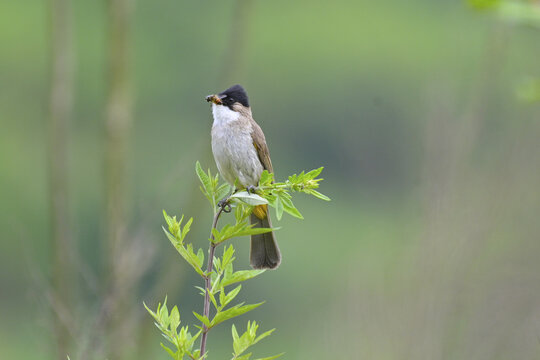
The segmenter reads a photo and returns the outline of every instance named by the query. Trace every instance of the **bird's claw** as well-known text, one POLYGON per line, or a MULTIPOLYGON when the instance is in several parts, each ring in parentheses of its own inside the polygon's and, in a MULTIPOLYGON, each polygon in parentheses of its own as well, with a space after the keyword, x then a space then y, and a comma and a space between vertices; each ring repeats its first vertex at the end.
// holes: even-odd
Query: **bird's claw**
POLYGON ((255 194, 257 189, 257 187, 252 185, 251 185, 246 188, 246 191, 251 194, 255 194))
POLYGON ((229 201, 230 197, 226 197, 218 202, 218 207, 222 208, 223 212, 228 213, 230 213, 232 209, 230 203, 229 205, 229 201))

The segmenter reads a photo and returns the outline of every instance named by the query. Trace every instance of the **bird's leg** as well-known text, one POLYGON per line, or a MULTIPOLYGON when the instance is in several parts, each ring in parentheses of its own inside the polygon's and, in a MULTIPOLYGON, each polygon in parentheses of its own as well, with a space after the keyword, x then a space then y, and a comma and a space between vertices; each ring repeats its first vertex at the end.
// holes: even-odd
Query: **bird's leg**
POLYGON ((236 187, 230 194, 221 200, 217 203, 218 207, 223 208, 223 212, 228 213, 231 211, 231 207, 229 203, 229 202, 231 195, 238 191, 237 190, 236 187))
POLYGON ((226 197, 219 201, 217 204, 218 207, 223 207, 228 204, 230 197, 230 195, 226 197))
POLYGON ((232 209, 230 203, 229 204, 230 195, 225 198, 219 201, 217 205, 218 205, 218 207, 222 208, 223 212, 228 213, 230 213, 232 209))

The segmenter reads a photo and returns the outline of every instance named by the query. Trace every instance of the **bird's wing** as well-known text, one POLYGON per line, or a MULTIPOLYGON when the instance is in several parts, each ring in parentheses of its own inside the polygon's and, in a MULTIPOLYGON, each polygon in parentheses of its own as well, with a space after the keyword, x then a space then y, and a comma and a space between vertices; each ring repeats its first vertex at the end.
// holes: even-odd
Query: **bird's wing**
POLYGON ((266 143, 264 134, 258 124, 252 121, 252 130, 251 137, 252 135, 253 144, 257 152, 259 158, 263 166, 268 172, 273 173, 273 169, 269 153, 268 147, 266 143))

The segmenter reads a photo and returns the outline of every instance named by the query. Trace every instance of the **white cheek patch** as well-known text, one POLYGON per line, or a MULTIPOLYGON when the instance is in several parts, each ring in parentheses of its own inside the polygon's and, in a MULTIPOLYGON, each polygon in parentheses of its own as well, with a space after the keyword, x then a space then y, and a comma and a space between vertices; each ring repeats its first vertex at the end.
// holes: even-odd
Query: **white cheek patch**
POLYGON ((234 111, 223 105, 212 104, 212 111, 214 119, 214 124, 219 125, 228 123, 233 122, 239 119, 240 113, 234 111))

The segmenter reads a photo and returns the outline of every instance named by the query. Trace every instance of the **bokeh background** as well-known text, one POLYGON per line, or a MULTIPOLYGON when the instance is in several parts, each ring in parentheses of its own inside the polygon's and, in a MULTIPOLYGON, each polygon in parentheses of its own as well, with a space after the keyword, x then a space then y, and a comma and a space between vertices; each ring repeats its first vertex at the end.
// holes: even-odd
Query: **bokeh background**
MULTIPOLYGON (((539 105, 540 11, 539 1, 357 1, 255 0, 141 1, 24 0, 0 2, 0 213, 0 359, 105 359, 168 359, 159 345, 160 337, 142 303, 153 307, 168 294, 169 304, 179 304, 183 322, 196 323, 191 311, 202 311, 201 299, 194 288, 200 280, 174 250, 162 232, 162 211, 196 217, 189 241, 205 248, 212 215, 196 184, 195 160, 216 171, 210 150, 211 115, 204 96, 240 82, 249 92, 255 118, 264 129, 278 178, 324 165, 322 191, 333 199, 328 203, 299 195, 294 199, 306 220, 283 218, 277 235, 284 258, 281 267, 247 283, 241 300, 267 303, 235 322, 242 329, 249 318, 262 322, 261 329, 277 328, 276 333, 253 348, 258 358, 284 351, 286 359, 534 359, 540 358, 540 109, 539 105)), ((210 359, 227 359, 232 351, 229 323, 209 335, 210 359)), ((238 265, 248 268, 248 240, 236 239, 238 265)))

